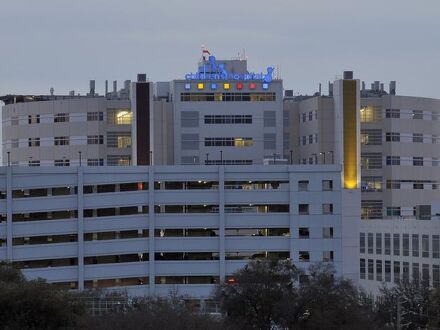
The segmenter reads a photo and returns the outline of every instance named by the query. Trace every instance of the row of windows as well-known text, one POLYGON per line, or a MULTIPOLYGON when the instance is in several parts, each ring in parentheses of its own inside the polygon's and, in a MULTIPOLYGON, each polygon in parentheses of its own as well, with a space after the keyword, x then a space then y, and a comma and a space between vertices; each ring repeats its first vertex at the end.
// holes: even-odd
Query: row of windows
POLYGON ((249 147, 253 145, 253 139, 250 137, 221 137, 219 138, 205 138, 205 143, 204 141, 205 146, 224 146, 243 147, 249 147))
MULTIPOLYGON (((53 115, 53 122, 56 123, 68 122, 70 121, 70 117, 74 117, 79 115, 81 114, 75 113, 57 113, 53 115)), ((102 112, 87 112, 87 121, 103 121, 104 119, 104 113, 102 112)), ((28 124, 39 124, 41 121, 41 115, 39 114, 35 114, 33 115, 28 115, 28 124)), ((11 119, 11 126, 18 126, 19 124, 19 117, 17 116, 12 116, 11 119)))
MULTIPOLYGON (((385 156, 385 164, 388 166, 431 166, 435 167, 440 165, 440 158, 430 158, 432 159, 421 157, 391 156, 385 156)), ((379 169, 383 167, 383 158, 382 153, 374 152, 361 152, 361 169, 379 169)))
MULTIPOLYGON (((225 213, 290 213, 289 204, 229 204, 224 207, 225 213)), ((85 218, 92 217, 122 216, 129 215, 148 214, 148 206, 144 205, 139 205, 135 206, 131 206, 91 209, 86 209, 82 211, 85 218)), ((219 213, 219 205, 212 205, 205 204, 201 205, 154 205, 154 213, 159 214, 182 214, 197 213, 201 214, 212 213, 219 213)), ((51 211, 27 213, 12 213, 12 222, 29 221, 38 221, 77 218, 78 210, 65 210, 63 211, 51 211)), ((321 206, 321 213, 315 214, 329 215, 334 214, 334 205, 331 203, 323 203, 321 206)), ((299 215, 310 215, 310 204, 298 204, 297 209, 299 215)), ((0 217, 0 222, 6 221, 6 215, 2 214, 0 217)))
POLYGON ((398 284, 401 281, 410 281, 411 279, 417 282, 421 280, 426 283, 430 283, 430 279, 432 279, 432 286, 436 288, 440 287, 440 265, 432 265, 432 276, 430 272, 430 264, 422 264, 422 268, 420 273, 420 263, 412 263, 412 269, 410 274, 410 268, 411 264, 408 262, 402 262, 398 261, 366 259, 360 258, 360 278, 364 279, 389 282, 393 281, 398 284))
POLYGON ((309 144, 318 143, 318 134, 311 134, 307 136, 298 137, 298 145, 304 145, 309 144))
POLYGON ((421 133, 404 134, 397 132, 388 132, 386 133, 385 134, 385 141, 388 142, 405 142, 422 143, 426 143, 429 138, 430 142, 431 143, 436 144, 440 144, 440 138, 436 135, 432 135, 428 136, 421 133))
POLYGON ((205 115, 204 118, 204 123, 207 124, 252 124, 252 115, 205 115))
POLYGON ((276 101, 276 94, 272 92, 260 93, 181 93, 181 98, 179 99, 183 102, 191 101, 192 102, 215 101, 231 101, 235 102, 240 101, 248 101, 252 102, 261 101, 276 101))
POLYGON ((368 233, 366 237, 365 233, 360 233, 359 240, 360 238, 360 253, 377 254, 391 255, 391 251, 394 256, 407 256, 428 258, 431 256, 436 259, 440 259, 440 235, 431 235, 431 246, 428 234, 421 235, 421 240, 419 234, 395 234, 391 235, 390 233, 368 233))
POLYGON ((384 182, 382 177, 375 177, 362 177, 361 184, 361 188, 362 192, 381 192, 385 188, 389 190, 394 189, 418 189, 435 190, 439 189, 439 181, 421 180, 387 180, 384 182))

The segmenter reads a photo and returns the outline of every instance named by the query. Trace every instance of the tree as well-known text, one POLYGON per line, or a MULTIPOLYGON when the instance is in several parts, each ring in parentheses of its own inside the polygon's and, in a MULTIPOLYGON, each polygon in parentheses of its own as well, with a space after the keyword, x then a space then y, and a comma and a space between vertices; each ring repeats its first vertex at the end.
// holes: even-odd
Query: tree
POLYGON ((241 329, 270 329, 279 319, 278 305, 285 295, 292 290, 300 272, 288 261, 283 262, 279 262, 272 260, 266 259, 251 262, 243 268, 233 274, 234 281, 222 284, 218 288, 216 292, 216 297, 220 304, 221 309, 227 316, 228 323, 232 324, 241 329))
POLYGON ((235 284, 226 283, 219 286, 216 295, 220 302, 220 306, 227 316, 227 321, 243 329, 270 329, 275 327, 290 329, 369 329, 376 324, 370 300, 349 281, 335 276, 335 270, 331 265, 321 263, 312 265, 306 274, 293 266, 290 261, 278 262, 271 260, 263 260, 252 262, 234 274, 235 284))
POLYGON ((381 289, 381 296, 378 302, 377 311, 378 315, 382 322, 390 324, 398 328, 409 329, 413 329, 426 328, 429 321, 429 311, 431 304, 431 291, 428 283, 422 282, 415 280, 410 281, 402 280, 390 287, 384 285, 381 289))
POLYGON ((428 313, 429 319, 429 326, 434 329, 440 329, 440 289, 438 286, 437 288, 432 290, 431 293, 431 297, 429 309, 428 313))
POLYGON ((76 324, 80 315, 84 314, 84 309, 79 301, 69 292, 57 289, 41 280, 37 280, 27 281, 20 271, 8 264, 2 263, 0 267, 0 322, 2 329, 61 329, 73 328, 76 324))

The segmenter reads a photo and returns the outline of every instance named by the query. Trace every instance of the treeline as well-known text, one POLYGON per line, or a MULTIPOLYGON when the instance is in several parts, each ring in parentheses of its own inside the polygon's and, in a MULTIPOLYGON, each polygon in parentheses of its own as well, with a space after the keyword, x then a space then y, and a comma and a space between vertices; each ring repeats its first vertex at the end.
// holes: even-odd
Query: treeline
POLYGON ((214 294, 221 311, 220 315, 202 314, 195 310, 181 297, 174 295, 167 298, 147 297, 131 299, 121 294, 112 294, 104 295, 100 292, 90 292, 78 293, 58 289, 41 280, 26 280, 20 271, 7 264, 0 264, 0 329, 158 329, 162 330, 175 329, 228 329, 232 330, 261 329, 428 329, 440 329, 440 289, 433 289, 421 282, 402 282, 391 288, 384 287, 379 298, 375 300, 347 280, 337 277, 333 268, 324 264, 312 265, 306 274, 288 262, 262 260, 250 262, 245 268, 238 271, 224 283, 218 286, 214 294), (94 313, 89 302, 102 299, 117 303, 103 313, 94 313))

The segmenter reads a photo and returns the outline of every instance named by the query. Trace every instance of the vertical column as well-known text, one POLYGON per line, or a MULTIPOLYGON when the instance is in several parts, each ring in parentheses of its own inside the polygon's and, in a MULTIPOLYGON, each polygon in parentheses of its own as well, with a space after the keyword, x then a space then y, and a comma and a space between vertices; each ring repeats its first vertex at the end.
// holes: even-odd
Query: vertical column
POLYGON ((150 166, 148 169, 148 200, 149 206, 148 210, 149 236, 148 245, 149 249, 148 254, 149 252, 149 292, 152 296, 155 292, 155 230, 155 220, 154 197, 154 167, 150 166))
POLYGON ((218 173, 219 187, 219 258, 220 282, 224 282, 225 278, 226 269, 225 264, 225 196, 224 183, 225 179, 224 166, 220 164, 218 173))
POLYGON ((12 262, 13 256, 12 243, 13 233, 12 210, 12 171, 13 167, 9 166, 6 169, 6 179, 7 213, 7 225, 6 223, 7 231, 7 261, 12 262))
POLYGON ((83 291, 84 287, 84 219, 83 215, 84 205, 83 182, 83 167, 78 166, 77 184, 77 223, 78 245, 78 289, 83 291))
POLYGON ((295 229, 295 214, 294 216, 295 205, 294 201, 295 197, 295 185, 294 174, 292 171, 292 166, 288 166, 289 182, 289 209, 290 243, 290 259, 292 262, 296 261, 295 250, 295 241, 297 238, 297 232, 295 229))

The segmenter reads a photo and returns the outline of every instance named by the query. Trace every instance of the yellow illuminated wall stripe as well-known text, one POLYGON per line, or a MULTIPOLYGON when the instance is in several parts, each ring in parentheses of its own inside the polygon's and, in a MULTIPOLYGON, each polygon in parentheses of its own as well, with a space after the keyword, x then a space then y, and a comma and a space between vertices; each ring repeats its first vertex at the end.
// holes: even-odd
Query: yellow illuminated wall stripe
POLYGON ((356 93, 357 93, 356 86, 356 80, 343 80, 343 127, 344 171, 344 188, 349 189, 356 189, 358 185, 358 155, 357 148, 358 144, 357 137, 357 121, 356 116, 357 116, 356 93))

